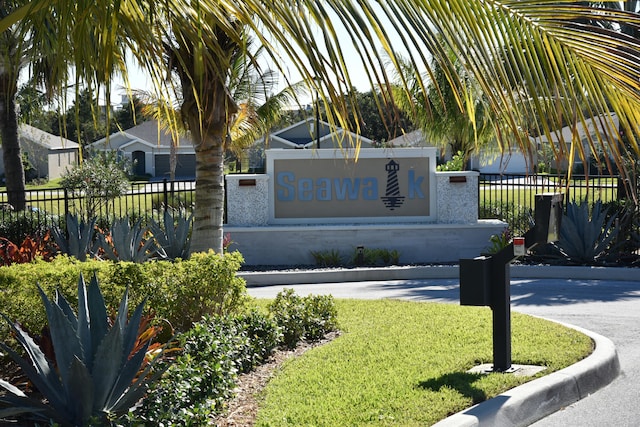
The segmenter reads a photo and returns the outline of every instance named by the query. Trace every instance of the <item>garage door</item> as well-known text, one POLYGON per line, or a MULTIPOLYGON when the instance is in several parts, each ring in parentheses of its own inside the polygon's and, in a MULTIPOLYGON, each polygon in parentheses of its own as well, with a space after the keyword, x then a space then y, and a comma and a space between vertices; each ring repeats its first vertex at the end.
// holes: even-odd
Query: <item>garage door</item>
MULTIPOLYGON (((177 162, 175 174, 176 178, 195 178, 195 154, 184 154, 177 156, 177 162)), ((170 175, 170 155, 155 155, 155 167, 156 177, 164 177, 168 178, 170 175)))

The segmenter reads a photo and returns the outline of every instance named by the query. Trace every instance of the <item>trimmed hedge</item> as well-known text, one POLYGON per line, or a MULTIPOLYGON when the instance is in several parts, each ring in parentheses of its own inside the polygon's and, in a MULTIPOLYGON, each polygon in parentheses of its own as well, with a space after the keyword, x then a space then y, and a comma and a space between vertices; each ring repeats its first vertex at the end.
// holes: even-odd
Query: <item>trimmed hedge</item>
MULTIPOLYGON (((146 297, 148 310, 153 311, 158 319, 166 319, 178 331, 188 330, 194 322, 209 314, 231 314, 239 311, 249 299, 244 280, 236 275, 243 261, 241 254, 237 252, 220 255, 210 252, 193 254, 189 260, 167 261, 156 261, 139 264, 128 262, 114 262, 92 260, 81 262, 66 256, 58 256, 51 262, 37 261, 27 264, 18 264, 0 268, 0 312, 13 321, 18 321, 34 333, 38 333, 47 321, 36 285, 40 285, 47 295, 53 295, 56 288, 72 303, 76 305, 78 276, 81 272, 88 281, 94 274, 98 276, 107 306, 115 309, 125 288, 129 286, 130 306, 134 307, 146 297)), ((8 329, 4 323, 0 332, 0 340, 5 335, 8 329)))

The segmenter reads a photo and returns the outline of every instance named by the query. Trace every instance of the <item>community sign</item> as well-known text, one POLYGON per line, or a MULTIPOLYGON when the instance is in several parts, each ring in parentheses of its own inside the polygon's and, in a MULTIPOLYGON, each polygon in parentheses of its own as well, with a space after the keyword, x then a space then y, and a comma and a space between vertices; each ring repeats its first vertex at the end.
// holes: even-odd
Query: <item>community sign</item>
POLYGON ((267 172, 270 177, 271 220, 275 223, 303 223, 395 222, 428 221, 435 215, 434 194, 435 148, 397 148, 393 149, 361 149, 356 160, 354 152, 330 149, 306 150, 267 150, 267 172))

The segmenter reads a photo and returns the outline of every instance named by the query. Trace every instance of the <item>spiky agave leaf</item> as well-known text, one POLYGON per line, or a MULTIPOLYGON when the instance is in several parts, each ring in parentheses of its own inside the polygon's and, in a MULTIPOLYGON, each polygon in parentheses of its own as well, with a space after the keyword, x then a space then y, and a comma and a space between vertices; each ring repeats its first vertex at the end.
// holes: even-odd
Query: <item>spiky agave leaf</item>
POLYGON ((10 393, 0 398, 0 404, 11 405, 11 409, 3 409, 0 416, 7 417, 28 413, 39 413, 65 426, 86 425, 93 417, 102 418, 125 413, 143 397, 147 383, 160 375, 162 371, 156 371, 151 375, 156 358, 140 373, 150 342, 145 343, 132 357, 145 302, 138 305, 130 319, 127 318, 128 308, 128 289, 123 295, 113 327, 109 328, 107 320, 107 310, 95 275, 87 289, 82 275, 78 282, 78 313, 77 317, 66 300, 58 293, 54 303, 38 288, 47 312, 58 369, 58 373, 31 337, 16 324, 12 324, 18 342, 26 349, 31 361, 24 360, 13 350, 4 344, 0 345, 16 362, 39 390, 48 399, 48 404, 37 403, 13 386, 5 382, 0 383, 10 393))
POLYGON ((5 409, 0 409, 0 420, 9 418, 24 414, 35 414, 39 415, 45 420, 50 409, 40 401, 35 399, 30 398, 24 394, 21 390, 9 383, 1 379, 0 380, 0 387, 3 388, 11 394, 0 396, 0 402, 9 406, 5 409))
MULTIPOLYGON (((32 381, 35 386, 49 402, 49 407, 53 412, 61 414, 68 417, 70 415, 66 405, 66 397, 58 374, 55 370, 53 364, 46 357, 34 340, 16 323, 12 323, 7 317, 3 315, 5 319, 11 326, 15 334, 16 340, 20 343, 27 353, 29 360, 25 360, 16 352, 5 344, 0 341, 0 347, 4 350, 21 369, 24 374, 32 381)), ((0 402, 4 402, 2 398, 0 402)))
POLYGON ((77 326, 74 326, 61 307, 52 302, 46 295, 42 289, 38 286, 38 290, 44 305, 50 329, 51 338, 55 352, 58 369, 63 385, 65 388, 69 379, 69 370, 74 359, 77 358, 83 361, 83 349, 77 334, 77 326))
POLYGON ((590 263, 598 261, 610 247, 617 235, 617 229, 613 226, 616 216, 614 215, 606 221, 607 210, 603 208, 602 204, 598 201, 590 211, 589 205, 585 203, 578 204, 570 202, 567 206, 567 212, 562 221, 562 226, 560 230, 560 240, 555 245, 563 254, 573 261, 590 263))
POLYGON ((166 256, 171 259, 181 258, 184 259, 188 258, 190 247, 190 235, 193 218, 192 214, 186 217, 182 211, 177 215, 172 215, 168 210, 163 213, 163 228, 159 223, 152 219, 151 224, 151 231, 159 246, 163 249, 166 256))
POLYGON ((123 261, 144 262, 159 252, 158 245, 153 237, 145 239, 148 229, 143 227, 140 219, 132 226, 129 221, 128 216, 114 221, 111 227, 111 243, 103 234, 98 236, 99 243, 108 258, 115 261, 119 260, 123 261))
POLYGON ((94 218, 85 223, 73 214, 66 214, 66 233, 56 226, 52 230, 56 243, 62 252, 76 258, 81 261, 85 261, 87 254, 91 252, 91 247, 95 231, 95 227, 96 219, 94 218))

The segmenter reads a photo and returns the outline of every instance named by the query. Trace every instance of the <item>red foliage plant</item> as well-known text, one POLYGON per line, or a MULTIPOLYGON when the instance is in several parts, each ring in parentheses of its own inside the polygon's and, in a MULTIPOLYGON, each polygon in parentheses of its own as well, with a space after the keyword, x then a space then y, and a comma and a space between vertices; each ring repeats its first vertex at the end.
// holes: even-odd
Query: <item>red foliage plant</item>
POLYGON ((0 237, 0 266, 7 266, 16 263, 28 263, 33 261, 37 258, 41 258, 46 261, 50 261, 56 255, 55 244, 49 231, 43 237, 35 237, 27 236, 19 246, 5 238, 0 237))

